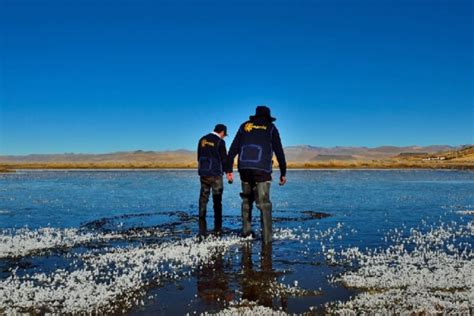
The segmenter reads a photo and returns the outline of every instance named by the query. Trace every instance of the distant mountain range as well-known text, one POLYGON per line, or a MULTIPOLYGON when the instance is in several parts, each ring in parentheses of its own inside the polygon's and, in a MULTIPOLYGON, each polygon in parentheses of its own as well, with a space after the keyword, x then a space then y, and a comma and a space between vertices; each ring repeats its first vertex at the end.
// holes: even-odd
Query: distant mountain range
POLYGON ((287 160, 297 162, 306 162, 330 160, 378 160, 398 156, 401 154, 411 153, 422 154, 431 154, 441 152, 456 150, 460 148, 459 147, 444 145, 435 145, 431 146, 407 146, 403 147, 389 146, 383 146, 371 148, 367 147, 348 147, 340 146, 325 148, 326 147, 303 146, 297 146, 287 147, 286 150, 287 160))
MULTIPOLYGON (((397 147, 395 146, 384 146, 372 148, 364 147, 345 147, 339 146, 326 148, 303 145, 301 146, 293 146, 285 148, 287 161, 297 163, 336 160, 346 161, 357 160, 381 160, 402 155, 406 156, 418 154, 433 154, 441 152, 454 151, 463 148, 450 145, 416 146, 397 147)), ((78 154, 70 153, 58 154, 14 156, 0 155, 0 163, 86 163, 124 162, 177 163, 187 163, 196 161, 196 152, 187 150, 165 151, 146 151, 139 150, 127 152, 118 152, 103 154, 78 154)))

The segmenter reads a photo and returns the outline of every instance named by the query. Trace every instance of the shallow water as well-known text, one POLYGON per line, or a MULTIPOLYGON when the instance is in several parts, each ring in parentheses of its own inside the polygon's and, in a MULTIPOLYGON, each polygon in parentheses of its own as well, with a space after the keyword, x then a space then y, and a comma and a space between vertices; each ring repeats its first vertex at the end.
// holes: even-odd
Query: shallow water
MULTIPOLYGON (((148 284, 140 296, 140 301, 126 309, 130 314, 181 314, 219 311, 231 301, 245 299, 292 313, 306 312, 312 305, 320 309, 324 303, 347 299, 357 293, 338 284, 330 283, 328 278, 341 272, 342 267, 329 264, 325 257, 325 248, 342 249, 355 246, 362 248, 387 247, 391 241, 386 239, 386 234, 396 229, 407 235, 411 227, 426 230, 438 223, 467 223, 472 220, 472 215, 461 215, 459 211, 474 210, 474 171, 385 170, 318 170, 314 171, 289 171, 287 186, 272 185, 272 195, 275 238, 271 248, 263 248, 258 238, 259 212, 254 210, 254 228, 257 233, 257 240, 240 242, 224 253, 217 253, 209 260, 192 267, 187 274, 171 279, 163 277, 155 284, 148 284), (269 293, 263 289, 272 288, 274 280, 284 285, 305 289, 307 293, 269 293), (330 217, 314 218, 306 211, 328 213, 330 217)), ((61 237, 62 244, 52 243, 52 247, 25 252, 18 256, 0 256, 0 280, 4 280, 12 274, 11 268, 18 267, 17 274, 24 275, 42 272, 50 273, 59 269, 74 270, 73 261, 83 253, 93 252, 102 253, 113 249, 159 244, 165 241, 174 241, 195 236, 197 231, 197 202, 199 190, 199 179, 194 171, 20 171, 15 174, 0 174, 0 229, 6 229, 2 235, 12 234, 24 226, 35 232, 44 227, 63 229, 73 228, 71 242, 64 246, 66 238, 61 237), (74 235, 89 234, 76 244, 74 235)), ((240 225, 240 182, 230 185, 226 184, 223 199, 225 237, 239 232, 240 225)), ((212 228, 212 207, 208 211, 208 227, 212 228)))

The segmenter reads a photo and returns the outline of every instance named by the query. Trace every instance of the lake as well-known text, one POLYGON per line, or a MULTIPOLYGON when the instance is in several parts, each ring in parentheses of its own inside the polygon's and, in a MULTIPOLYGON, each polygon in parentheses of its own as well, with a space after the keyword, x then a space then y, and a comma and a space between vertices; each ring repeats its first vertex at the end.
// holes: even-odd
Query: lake
MULTIPOLYGON (((382 310, 374 295, 384 295, 407 303, 382 307, 392 311, 406 311, 418 304, 428 311, 441 307, 443 311, 473 311, 472 259, 474 194, 474 172, 450 170, 289 170, 287 185, 281 187, 275 180, 272 186, 274 240, 270 248, 262 246, 259 235, 260 222, 258 210, 254 210, 253 228, 257 235, 253 240, 240 238, 240 183, 237 176, 233 184, 225 184, 223 201, 224 231, 222 236, 197 237, 199 178, 192 170, 128 171, 21 171, 0 176, 0 312, 78 313, 91 311, 125 313, 132 315, 228 312, 250 310, 257 314, 273 310, 290 313, 315 313, 342 310, 382 310), (407 270, 416 279, 413 266, 423 281, 398 284, 407 270), (436 280, 442 273, 446 284, 436 293, 441 283, 427 283, 426 278, 436 280), (369 298, 366 288, 378 289, 369 298), (407 289, 413 289, 420 296, 407 294, 407 289), (377 283, 389 276, 384 285, 377 283)), ((212 198, 208 208, 208 228, 213 226, 212 198)))

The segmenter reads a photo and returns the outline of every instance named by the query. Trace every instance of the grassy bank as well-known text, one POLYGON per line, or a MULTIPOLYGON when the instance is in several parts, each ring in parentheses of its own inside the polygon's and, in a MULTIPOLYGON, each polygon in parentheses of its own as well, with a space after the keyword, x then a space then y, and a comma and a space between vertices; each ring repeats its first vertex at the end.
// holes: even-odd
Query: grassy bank
MULTIPOLYGON (((443 161, 404 161, 334 161, 298 163, 288 162, 288 169, 465 169, 474 170, 474 161, 468 161, 451 162, 443 161)), ((62 162, 40 163, 13 163, 0 166, 0 172, 8 172, 8 170, 21 169, 120 169, 197 169, 197 164, 193 162, 185 163, 146 163, 129 161, 131 162, 94 162, 80 163, 62 162)))
POLYGON ((79 163, 63 162, 40 163, 32 162, 27 162, 25 163, 11 163, 3 165, 1 168, 10 169, 59 169, 57 170, 66 169, 190 169, 198 167, 193 163, 153 163, 131 162, 83 162, 79 163))
POLYGON ((352 162, 334 161, 328 161, 330 162, 312 163, 314 162, 306 163, 295 163, 297 164, 289 163, 288 168, 317 169, 463 169, 474 170, 474 162, 469 161, 467 162, 458 162, 420 161, 369 161, 371 162, 363 161, 352 162))

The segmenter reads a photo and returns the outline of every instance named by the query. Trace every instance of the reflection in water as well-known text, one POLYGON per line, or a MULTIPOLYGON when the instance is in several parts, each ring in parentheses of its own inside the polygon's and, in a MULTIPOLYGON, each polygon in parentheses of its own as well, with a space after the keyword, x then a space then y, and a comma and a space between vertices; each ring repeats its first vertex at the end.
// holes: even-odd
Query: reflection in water
POLYGON ((218 252, 213 256, 212 260, 205 264, 203 264, 197 272, 197 285, 198 295, 205 304, 212 304, 218 302, 227 302, 233 300, 233 292, 230 290, 228 276, 224 271, 225 265, 223 253, 218 252))
MULTIPOLYGON (((242 299, 258 302, 261 305, 276 309, 274 305, 274 296, 271 290, 278 275, 273 269, 272 260, 272 243, 262 243, 260 257, 260 269, 254 265, 252 258, 252 246, 251 242, 245 242, 242 247, 242 258, 241 262, 242 266, 242 276, 239 281, 242 293, 242 299)), ((287 299, 281 296, 280 305, 286 311, 287 303, 287 299)))
POLYGON ((283 310, 287 310, 287 299, 286 295, 279 295, 273 291, 277 278, 280 274, 274 271, 272 261, 272 243, 266 244, 262 243, 260 255, 257 262, 252 261, 252 251, 253 243, 249 241, 244 243, 241 248, 241 269, 232 271, 232 263, 225 260, 224 256, 218 252, 213 258, 212 262, 202 265, 197 272, 197 286, 198 296, 205 305, 220 308, 224 307, 226 303, 239 299, 256 302, 260 305, 276 309, 282 308, 283 310), (241 293, 241 297, 235 297, 234 293, 241 293))

